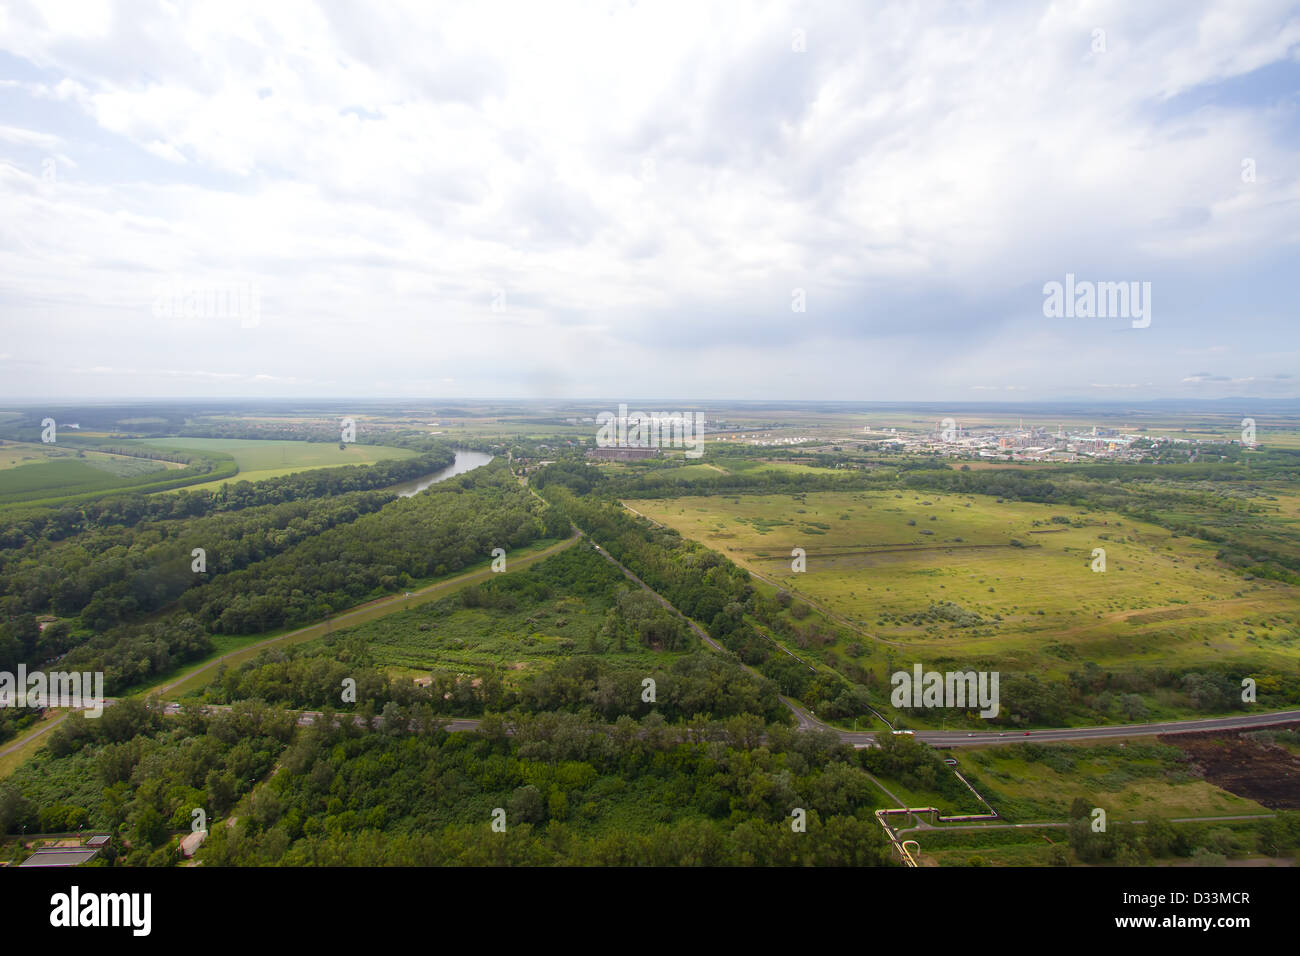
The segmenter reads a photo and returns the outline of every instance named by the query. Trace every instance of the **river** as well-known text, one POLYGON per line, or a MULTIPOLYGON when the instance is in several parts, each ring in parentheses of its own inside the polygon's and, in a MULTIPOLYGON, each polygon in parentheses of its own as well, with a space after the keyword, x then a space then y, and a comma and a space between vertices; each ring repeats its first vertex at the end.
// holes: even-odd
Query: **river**
POLYGON ((455 453, 455 460, 453 464, 444 469, 391 487, 400 497, 410 497, 434 484, 483 466, 493 460, 493 455, 476 451, 457 449, 455 453))

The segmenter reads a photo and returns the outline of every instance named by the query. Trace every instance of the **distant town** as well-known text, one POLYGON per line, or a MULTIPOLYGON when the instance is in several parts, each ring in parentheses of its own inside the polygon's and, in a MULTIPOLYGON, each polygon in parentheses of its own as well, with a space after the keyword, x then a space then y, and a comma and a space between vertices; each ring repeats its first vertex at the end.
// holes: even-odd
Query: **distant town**
POLYGON ((906 434, 892 428, 863 429, 865 436, 881 435, 877 442, 883 447, 894 447, 902 451, 938 454, 961 458, 1027 462, 1072 462, 1090 459, 1101 459, 1124 462, 1135 462, 1163 458, 1165 449, 1176 448, 1184 453, 1187 461, 1195 462, 1209 452, 1215 461, 1223 456, 1209 449, 1222 449, 1225 444, 1252 448, 1255 444, 1235 441, 1194 439, 1145 434, 1130 430, 1093 426, 1082 431, 1062 426, 1055 428, 1020 425, 1013 429, 982 427, 970 428, 947 418, 928 434, 906 434))

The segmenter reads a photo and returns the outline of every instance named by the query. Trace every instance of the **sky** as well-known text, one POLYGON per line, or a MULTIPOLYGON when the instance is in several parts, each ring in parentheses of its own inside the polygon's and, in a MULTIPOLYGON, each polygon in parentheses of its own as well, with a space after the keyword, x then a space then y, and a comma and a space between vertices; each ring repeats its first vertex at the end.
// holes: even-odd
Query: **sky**
POLYGON ((1039 3, 520 3, 96 2, 0 0, 0 397, 10 401, 140 397, 609 398, 661 396, 691 400, 1010 401, 1300 396, 1300 5, 1266 0, 1039 3), (1137 283, 1146 314, 1045 315, 1046 287, 1075 283, 1137 283))

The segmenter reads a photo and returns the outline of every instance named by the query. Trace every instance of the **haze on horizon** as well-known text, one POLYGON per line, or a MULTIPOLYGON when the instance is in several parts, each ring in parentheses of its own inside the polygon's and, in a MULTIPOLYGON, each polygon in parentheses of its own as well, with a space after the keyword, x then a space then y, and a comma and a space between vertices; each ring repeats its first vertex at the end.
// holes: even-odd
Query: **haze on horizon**
POLYGON ((221 5, 5 0, 0 9, 0 397, 12 401, 90 398, 584 398, 680 394, 696 400, 1011 401, 1297 398, 1300 355, 1294 276, 1300 233, 1300 11, 1295 3, 1196 2, 912 5, 637 3, 451 6, 233 2, 221 5), (1070 274, 1080 281, 1151 283, 1150 326, 1136 329, 1127 318, 1045 318, 1043 287, 1070 274), (163 289, 257 290, 256 321, 169 315, 157 306, 163 289))

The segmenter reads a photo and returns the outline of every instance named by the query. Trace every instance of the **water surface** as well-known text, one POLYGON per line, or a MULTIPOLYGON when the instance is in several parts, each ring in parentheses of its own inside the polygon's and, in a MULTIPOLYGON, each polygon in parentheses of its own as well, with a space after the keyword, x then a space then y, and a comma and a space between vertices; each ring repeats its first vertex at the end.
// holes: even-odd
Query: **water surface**
POLYGON ((487 464, 493 459, 493 455, 476 451, 457 449, 455 453, 455 460, 453 464, 441 470, 390 487, 402 497, 410 497, 434 484, 467 472, 487 464))

